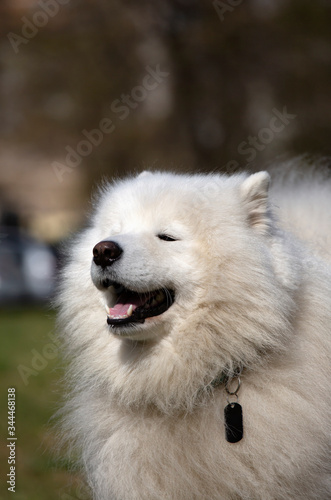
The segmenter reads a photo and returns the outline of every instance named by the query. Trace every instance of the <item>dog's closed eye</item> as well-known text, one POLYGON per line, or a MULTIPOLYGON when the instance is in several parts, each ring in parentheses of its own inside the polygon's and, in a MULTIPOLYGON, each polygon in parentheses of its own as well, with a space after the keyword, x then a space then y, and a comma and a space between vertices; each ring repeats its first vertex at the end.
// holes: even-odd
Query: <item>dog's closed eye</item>
POLYGON ((173 237, 166 234, 158 234, 157 237, 162 240, 165 241, 177 241, 177 239, 173 237))

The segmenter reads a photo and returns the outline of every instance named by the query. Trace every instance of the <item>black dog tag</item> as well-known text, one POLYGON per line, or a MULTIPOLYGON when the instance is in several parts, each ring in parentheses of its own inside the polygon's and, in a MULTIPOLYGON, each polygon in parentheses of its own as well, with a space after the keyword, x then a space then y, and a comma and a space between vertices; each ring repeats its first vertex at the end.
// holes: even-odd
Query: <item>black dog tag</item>
POLYGON ((231 443, 236 443, 240 441, 243 437, 243 421, 242 408, 239 403, 229 403, 224 410, 224 416, 225 426, 226 440, 231 443))

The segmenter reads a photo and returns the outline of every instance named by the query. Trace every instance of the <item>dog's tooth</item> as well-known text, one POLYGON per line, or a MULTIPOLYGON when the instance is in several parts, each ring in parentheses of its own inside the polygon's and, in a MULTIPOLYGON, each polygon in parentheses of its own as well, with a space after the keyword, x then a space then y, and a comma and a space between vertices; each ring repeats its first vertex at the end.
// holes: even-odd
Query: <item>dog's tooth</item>
POLYGON ((107 313, 108 315, 109 313, 109 308, 105 303, 105 309, 107 313))
POLYGON ((128 318, 129 317, 132 315, 133 311, 133 306, 131 303, 128 309, 126 314, 128 318))

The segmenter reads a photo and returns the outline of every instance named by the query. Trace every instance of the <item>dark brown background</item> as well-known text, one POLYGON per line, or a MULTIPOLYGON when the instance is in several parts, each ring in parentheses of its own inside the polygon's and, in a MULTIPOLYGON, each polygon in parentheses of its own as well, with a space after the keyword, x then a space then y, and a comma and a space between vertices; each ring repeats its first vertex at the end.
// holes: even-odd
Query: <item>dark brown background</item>
POLYGON ((47 17, 37 0, 9 0, 1 3, 2 35, 0 41, 0 133, 0 187, 3 206, 11 206, 19 211, 22 222, 37 236, 50 241, 57 240, 79 225, 92 185, 99 182, 103 176, 111 177, 146 168, 193 171, 228 170, 260 167, 277 156, 309 153, 329 156, 331 131, 331 4, 328 0, 227 0, 223 1, 167 0, 140 1, 120 0, 60 0, 43 0, 57 5, 57 14, 47 17), (54 161, 66 166, 67 147, 76 150, 84 136, 82 131, 96 129, 103 118, 111 119, 116 127, 74 167, 70 166, 59 178, 54 171, 54 161), (148 68, 155 68, 169 74, 154 90, 149 90, 143 98, 124 120, 110 109, 111 103, 140 86, 148 68), (295 118, 273 137, 260 130, 269 127, 274 108, 281 112, 285 108, 295 118), (260 132, 267 142, 252 154, 240 154, 239 145, 260 132), (22 30, 32 37, 13 45, 13 36, 22 36, 22 30), (26 22, 41 25, 35 35, 26 22))

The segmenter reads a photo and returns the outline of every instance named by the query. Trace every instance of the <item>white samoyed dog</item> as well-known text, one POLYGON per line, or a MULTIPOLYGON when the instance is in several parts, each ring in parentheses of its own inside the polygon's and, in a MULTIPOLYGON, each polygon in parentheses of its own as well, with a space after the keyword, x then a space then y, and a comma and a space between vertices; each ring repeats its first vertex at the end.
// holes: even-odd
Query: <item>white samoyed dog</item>
POLYGON ((331 350, 331 274, 327 262, 331 231, 331 183, 320 176, 308 178, 295 174, 286 175, 288 183, 278 180, 268 194, 269 173, 232 175, 180 175, 156 172, 138 175, 103 187, 88 227, 71 244, 59 294, 60 313, 59 318, 67 356, 71 363, 68 375, 70 385, 63 421, 63 433, 79 451, 83 468, 95 500, 324 500, 331 499, 330 459, 331 415, 330 366, 331 350), (312 242, 310 249, 284 228, 291 226, 298 236, 312 242))

